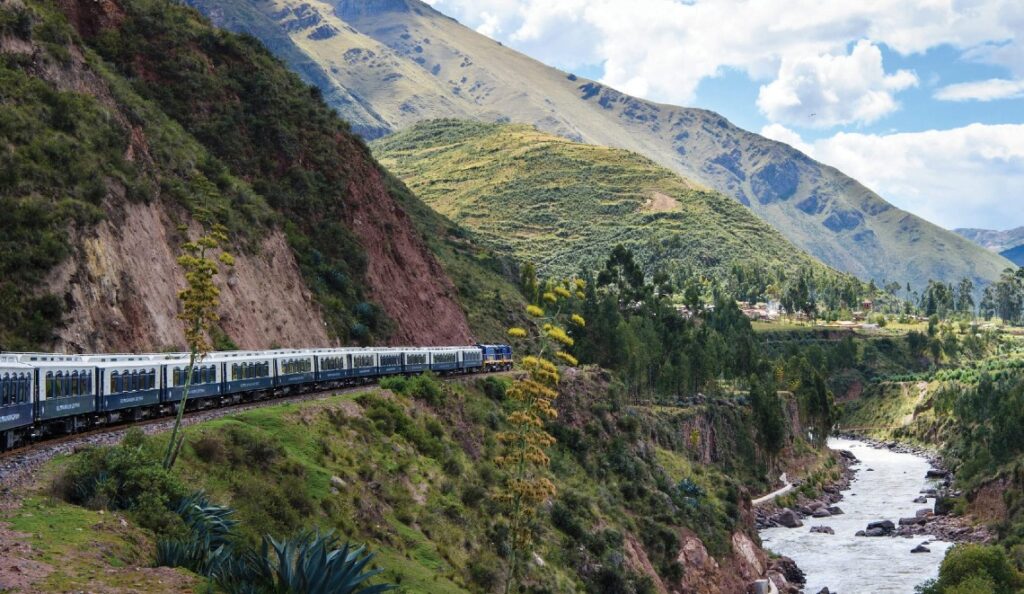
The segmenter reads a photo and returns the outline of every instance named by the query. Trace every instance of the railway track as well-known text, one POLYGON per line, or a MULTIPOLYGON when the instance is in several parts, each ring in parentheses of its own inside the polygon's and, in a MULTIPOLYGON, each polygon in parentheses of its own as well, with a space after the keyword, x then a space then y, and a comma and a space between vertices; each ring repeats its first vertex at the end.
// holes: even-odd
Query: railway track
MULTIPOLYGON (((73 434, 43 440, 0 453, 0 496, 5 495, 31 478, 38 468, 56 456, 70 454, 84 447, 99 445, 111 445, 119 442, 128 430, 139 427, 146 434, 154 434, 172 429, 176 418, 172 415, 131 422, 126 422, 103 426, 73 434)), ((188 411, 183 415, 182 426, 187 426, 258 408, 283 404, 325 399, 333 396, 356 392, 376 386, 375 382, 370 384, 307 392, 285 396, 188 411)), ((441 379, 444 383, 473 376, 455 376, 441 379)), ((504 375, 511 372, 491 372, 478 375, 504 375)))

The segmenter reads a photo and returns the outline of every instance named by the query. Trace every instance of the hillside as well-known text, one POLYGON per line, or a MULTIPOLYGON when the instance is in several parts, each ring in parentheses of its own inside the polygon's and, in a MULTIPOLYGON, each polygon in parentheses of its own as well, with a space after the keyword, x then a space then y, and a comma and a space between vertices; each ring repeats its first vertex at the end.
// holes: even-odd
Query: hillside
POLYGON ((375 341, 433 344, 472 341, 465 311, 477 310, 475 291, 486 289, 488 302, 497 291, 515 303, 514 290, 499 278, 500 265, 479 266, 483 251, 456 237, 460 230, 433 214, 375 162, 362 142, 322 99, 254 40, 218 30, 193 10, 156 0, 105 0, 101 2, 9 3, 0 8, 0 155, 0 200, 7 215, 0 223, 0 290, 4 305, 0 320, 0 348, 112 351, 182 348, 185 339, 178 319, 176 292, 185 283, 175 260, 185 229, 198 230, 195 213, 206 212, 228 227, 237 264, 221 281, 222 318, 215 341, 244 348, 375 341))
POLYGON ((1018 228, 1002 231, 972 228, 960 228, 953 230, 957 233, 975 243, 992 251, 1000 253, 1024 244, 1024 227, 1018 227, 1018 228))
POLYGON ((714 112, 647 102, 539 63, 465 27, 417 0, 187 0, 223 27, 251 33, 265 40, 282 58, 322 88, 327 97, 345 96, 330 103, 368 139, 429 119, 448 118, 520 122, 577 141, 632 150, 688 178, 739 200, 795 244, 828 264, 866 279, 907 281, 921 288, 930 277, 950 282, 969 276, 979 285, 995 280, 1008 262, 943 229, 896 208, 854 180, 788 146, 739 129, 714 112), (320 66, 310 75, 311 62, 320 66))
POLYGON ((1003 257, 1009 260, 1018 266, 1024 267, 1024 243, 1021 244, 1000 253, 1003 257))
MULTIPOLYGON (((237 543, 255 546, 264 532, 283 538, 305 528, 333 529, 372 550, 385 579, 409 594, 462 594, 500 591, 506 574, 508 526, 492 493, 507 472, 490 462, 501 451, 496 436, 509 403, 507 379, 490 377, 439 383, 432 379, 390 382, 387 389, 368 388, 315 401, 275 405, 222 417, 192 426, 170 490, 204 490, 212 501, 235 509, 237 543)), ((556 402, 560 418, 550 426, 559 443, 550 449, 552 478, 559 493, 542 512, 526 574, 531 591, 637 594, 680 592, 737 593, 776 564, 758 545, 747 487, 766 489, 749 408, 727 401, 677 408, 629 406, 603 371, 582 371, 563 384, 556 402)), ((124 511, 91 501, 80 508, 51 495, 72 483, 58 477, 69 468, 83 468, 100 450, 59 457, 34 483, 16 489, 16 500, 0 509, 0 520, 11 528, 0 532, 0 544, 7 553, 0 578, 30 591, 122 591, 117 586, 147 581, 147 592, 179 592, 196 580, 191 572, 152 568, 153 541, 173 533, 174 524, 150 507, 124 511), (8 567, 25 568, 19 576, 8 567)), ((128 436, 118 450, 131 451, 140 465, 163 446, 167 434, 145 438, 128 436)), ((160 480, 142 488, 161 494, 160 480)))
POLYGON ((785 240, 780 234, 727 197, 702 188, 642 156, 626 151, 573 142, 523 125, 478 123, 454 120, 441 120, 417 125, 372 143, 375 156, 433 208, 474 232, 479 239, 498 253, 507 253, 536 264, 543 275, 573 275, 581 269, 597 270, 618 243, 630 248, 647 271, 677 272, 690 271, 721 277, 732 264, 741 263, 758 269, 814 267, 824 272, 826 268, 785 240))

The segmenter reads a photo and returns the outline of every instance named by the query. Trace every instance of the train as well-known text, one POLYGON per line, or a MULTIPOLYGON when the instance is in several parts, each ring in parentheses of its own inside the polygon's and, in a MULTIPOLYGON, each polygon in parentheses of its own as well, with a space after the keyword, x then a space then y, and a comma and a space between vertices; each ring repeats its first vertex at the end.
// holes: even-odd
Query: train
MULTIPOLYGON (((189 364, 189 353, 100 354, 0 353, 0 452, 40 439, 77 432, 105 424, 135 421, 174 413, 184 394, 189 364)), ((386 376, 416 374, 429 371, 444 375, 509 370, 513 365, 512 348, 505 344, 480 344, 463 346, 425 347, 385 347, 282 349, 257 351, 220 351, 208 353, 194 365, 186 408, 198 409, 286 395, 314 389, 328 389, 371 382, 386 376)))

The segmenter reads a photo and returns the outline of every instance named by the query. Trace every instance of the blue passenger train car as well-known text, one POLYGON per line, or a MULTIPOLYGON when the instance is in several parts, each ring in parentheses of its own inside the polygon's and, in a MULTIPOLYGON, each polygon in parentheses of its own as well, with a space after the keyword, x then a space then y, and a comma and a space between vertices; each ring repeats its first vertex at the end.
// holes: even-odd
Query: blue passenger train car
MULTIPOLYGON (((183 397, 190 370, 188 353, 67 355, 39 353, 0 353, 0 450, 6 450, 31 439, 51 434, 74 432, 92 426, 122 420, 172 413, 183 397)), ((203 407, 286 394, 295 390, 322 389, 346 383, 366 382, 384 376, 432 371, 443 374, 511 369, 512 351, 508 344, 441 347, 338 348, 213 352, 193 363, 188 398, 189 407, 203 407)))

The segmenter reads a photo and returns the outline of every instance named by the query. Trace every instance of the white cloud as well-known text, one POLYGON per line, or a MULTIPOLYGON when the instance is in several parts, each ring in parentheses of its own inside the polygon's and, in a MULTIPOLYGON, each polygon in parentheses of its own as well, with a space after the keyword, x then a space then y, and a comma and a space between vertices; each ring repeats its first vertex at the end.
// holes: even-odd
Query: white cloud
POLYGON ((938 99, 948 101, 987 101, 1018 98, 1024 97, 1024 79, 1015 80, 1001 79, 989 79, 982 81, 974 81, 949 85, 939 89, 933 96, 938 99))
MULTIPOLYGON (((500 20, 501 40, 544 61, 567 69, 582 64, 604 64, 603 82, 627 92, 641 94, 647 98, 679 104, 691 104, 701 80, 719 75, 727 68, 740 70, 770 86, 784 75, 781 67, 825 63, 829 58, 846 57, 849 46, 865 39, 875 46, 885 45, 904 56, 944 44, 969 52, 972 59, 1024 69, 1024 23, 1024 2, 1017 0, 863 0, 856 2, 823 2, 816 0, 588 0, 433 0, 436 7, 475 27, 481 24, 483 12, 500 20)), ((884 89, 863 99, 861 110, 869 115, 888 109, 895 89, 884 89)), ((908 76, 897 74, 894 83, 906 83, 908 76)), ((827 99, 828 88, 820 95, 827 99)))
POLYGON ((762 128, 762 135, 790 144, 822 162, 836 167, 860 181, 892 203, 947 228, 968 226, 1003 229, 1024 224, 1024 124, 987 125, 976 124, 954 129, 883 135, 852 133, 842 133, 810 143, 804 142, 797 133, 776 124, 762 128))
POLYGON ((772 121, 815 127, 830 127, 843 124, 873 122, 897 109, 899 105, 893 94, 919 83, 916 75, 905 69, 887 75, 883 67, 881 50, 866 40, 860 40, 848 55, 827 55, 783 58, 776 80, 760 88, 757 104, 761 111, 772 121))

